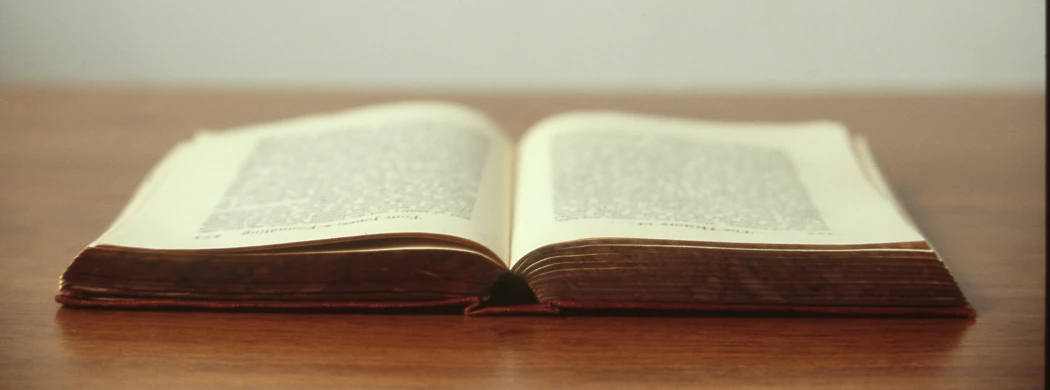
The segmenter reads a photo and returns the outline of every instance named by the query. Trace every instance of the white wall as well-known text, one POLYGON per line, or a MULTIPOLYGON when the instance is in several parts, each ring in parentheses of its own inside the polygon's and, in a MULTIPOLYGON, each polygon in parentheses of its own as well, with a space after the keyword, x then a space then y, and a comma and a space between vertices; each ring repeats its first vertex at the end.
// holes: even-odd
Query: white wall
POLYGON ((0 83, 81 83, 371 87, 481 88, 798 89, 1045 89, 1045 2, 1041 0, 802 0, 632 1, 628 0, 458 1, 296 1, 0 0, 0 83))

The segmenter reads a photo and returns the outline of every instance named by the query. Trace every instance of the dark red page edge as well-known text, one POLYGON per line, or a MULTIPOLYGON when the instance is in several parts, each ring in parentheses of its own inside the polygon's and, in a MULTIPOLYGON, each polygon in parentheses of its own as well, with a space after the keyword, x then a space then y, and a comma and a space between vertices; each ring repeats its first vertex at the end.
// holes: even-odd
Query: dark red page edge
POLYGON ((715 304, 647 302, 589 302, 558 300, 553 300, 543 304, 484 307, 479 303, 466 308, 466 314, 472 316, 524 315, 533 314, 574 314, 630 312, 635 315, 647 312, 658 313, 739 314, 800 315, 823 315, 852 317, 897 316, 976 318, 976 311, 969 305, 954 307, 909 307, 887 306, 834 306, 778 305, 737 305, 715 304))
POLYGON ((767 305, 739 305, 649 302, 589 302, 553 300, 543 304, 533 304, 486 307, 478 297, 470 297, 428 301, 341 302, 337 301, 218 301, 163 299, 94 299, 69 292, 63 292, 55 296, 55 301, 66 306, 81 308, 120 309, 205 309, 228 310, 242 309, 279 310, 366 310, 389 309, 445 308, 462 307, 467 316, 540 315, 607 313, 631 311, 680 313, 741 314, 745 313, 853 316, 923 316, 973 318, 977 315, 971 306, 949 307, 894 307, 767 305))
POLYGON ((452 298, 454 299, 423 301, 392 301, 370 302, 335 301, 224 301, 202 300, 168 299, 95 299, 83 296, 68 291, 64 291, 55 296, 55 301, 66 306, 78 308, 121 309, 206 309, 229 310, 241 309, 284 310, 324 310, 341 309, 352 310, 436 308, 446 307, 450 308, 461 307, 468 307, 478 303, 479 297, 452 298))

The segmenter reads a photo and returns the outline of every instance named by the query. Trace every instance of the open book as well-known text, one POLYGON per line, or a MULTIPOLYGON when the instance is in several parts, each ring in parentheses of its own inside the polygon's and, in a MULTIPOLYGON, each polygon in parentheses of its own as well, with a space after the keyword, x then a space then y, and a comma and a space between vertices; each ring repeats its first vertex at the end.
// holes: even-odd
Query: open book
POLYGON ((220 131, 206 131, 177 146, 158 164, 111 227, 79 254, 61 277, 60 304, 91 307, 310 308, 396 308, 459 305, 474 314, 602 309, 749 311, 974 316, 948 268, 895 201, 863 141, 837 123, 723 123, 607 112, 574 112, 551 117, 533 126, 516 145, 485 115, 467 107, 442 102, 406 102, 220 131))

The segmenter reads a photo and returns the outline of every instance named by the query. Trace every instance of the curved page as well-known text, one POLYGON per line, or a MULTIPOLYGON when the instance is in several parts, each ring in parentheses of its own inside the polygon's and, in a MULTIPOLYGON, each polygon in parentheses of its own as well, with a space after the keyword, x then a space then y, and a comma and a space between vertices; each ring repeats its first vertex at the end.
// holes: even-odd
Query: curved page
POLYGON ((453 236, 481 244, 505 260, 508 256, 509 241, 511 148, 508 138, 486 117, 470 109, 452 104, 424 103, 392 104, 223 131, 202 133, 170 155, 144 185, 119 219, 95 244, 161 250, 206 250, 255 247, 356 238, 424 235, 453 236))
POLYGON ((520 145, 512 257, 514 263, 543 245, 595 238, 617 238, 757 244, 813 245, 849 245, 924 241, 922 237, 900 214, 893 204, 870 183, 859 165, 846 128, 831 122, 787 124, 704 122, 606 112, 565 114, 542 122, 529 131, 520 145))

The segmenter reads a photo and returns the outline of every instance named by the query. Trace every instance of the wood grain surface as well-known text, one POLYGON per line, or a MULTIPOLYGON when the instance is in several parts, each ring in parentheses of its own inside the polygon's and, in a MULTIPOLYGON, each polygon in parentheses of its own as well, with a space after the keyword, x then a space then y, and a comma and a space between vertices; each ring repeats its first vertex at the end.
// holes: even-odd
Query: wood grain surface
POLYGON ((700 388, 1040 388, 1044 387, 1046 167, 1045 94, 848 95, 499 93, 437 93, 243 90, 239 91, 28 88, 0 86, 0 335, 0 388, 700 388), (978 319, 846 318, 734 316, 666 317, 552 317, 468 318, 453 314, 265 313, 99 311, 64 309, 52 301, 59 275, 74 255, 106 228, 148 170, 172 145, 201 128, 220 128, 389 100, 417 98, 448 98, 482 108, 516 135, 545 115, 576 108, 608 108, 716 119, 781 120, 830 118, 868 136, 874 152, 908 209, 947 262, 978 312, 978 319))

